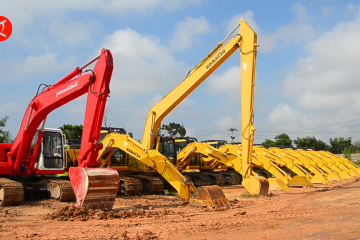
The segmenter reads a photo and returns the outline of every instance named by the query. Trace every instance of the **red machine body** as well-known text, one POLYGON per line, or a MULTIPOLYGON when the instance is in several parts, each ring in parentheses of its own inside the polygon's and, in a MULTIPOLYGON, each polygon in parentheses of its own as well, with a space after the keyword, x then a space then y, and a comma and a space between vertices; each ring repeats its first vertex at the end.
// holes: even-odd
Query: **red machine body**
MULTIPOLYGON (((64 173, 64 170, 43 170, 36 168, 36 163, 39 155, 45 149, 42 149, 44 138, 44 128, 47 115, 54 110, 67 103, 87 93, 87 99, 82 138, 80 155, 78 159, 78 168, 70 168, 70 177, 79 206, 83 206, 86 201, 88 191, 95 191, 89 187, 88 178, 85 177, 85 181, 80 181, 77 177, 79 171, 86 175, 86 169, 92 168, 91 175, 100 179, 96 184, 102 187, 96 187, 100 192, 104 185, 108 185, 107 181, 111 183, 109 188, 113 189, 118 188, 119 181, 115 182, 118 177, 117 172, 111 169, 107 171, 103 169, 99 172, 100 176, 98 176, 94 168, 98 168, 97 158, 99 150, 102 149, 102 144, 98 144, 103 117, 107 98, 110 92, 109 87, 113 69, 113 60, 111 52, 106 49, 102 49, 101 54, 80 68, 77 68, 71 73, 53 85, 47 87, 40 93, 35 96, 30 103, 24 115, 19 132, 13 144, 0 144, 0 175, 40 175, 64 173), (83 69, 97 60, 98 60, 94 68, 90 74, 84 74, 83 69), (42 127, 38 130, 39 126, 43 122, 42 127), (37 140, 33 137, 37 135, 37 140), (84 189, 89 190, 84 193, 84 189)), ((105 195, 105 199, 99 199, 93 196, 93 199, 88 201, 90 207, 97 208, 111 208, 116 195, 110 194, 111 197, 105 195), (104 200, 105 203, 99 205, 99 203, 104 200)))

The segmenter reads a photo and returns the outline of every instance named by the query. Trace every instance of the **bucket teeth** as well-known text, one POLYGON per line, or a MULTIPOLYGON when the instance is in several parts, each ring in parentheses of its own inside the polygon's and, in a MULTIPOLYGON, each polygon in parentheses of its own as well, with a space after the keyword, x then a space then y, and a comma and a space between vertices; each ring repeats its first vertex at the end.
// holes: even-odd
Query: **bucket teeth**
POLYGON ((289 186, 294 187, 307 187, 312 188, 314 187, 312 183, 304 176, 294 176, 290 182, 289 181, 289 186))
POLYGON ((328 178, 324 175, 314 175, 311 180, 312 183, 314 184, 318 184, 331 185, 331 183, 328 178))
POLYGON ((119 189, 120 182, 119 181, 119 176, 116 170, 109 168, 89 168, 87 169, 78 167, 73 169, 73 167, 69 169, 69 176, 75 193, 76 199, 76 206, 81 207, 86 207, 94 209, 111 209, 115 201, 116 196, 119 189))
POLYGON ((213 186, 203 186, 196 189, 189 201, 191 205, 196 206, 207 207, 211 207, 215 209, 221 209, 228 208, 230 207, 230 203, 219 186, 215 185, 213 186))
POLYGON ((270 178, 268 179, 269 183, 269 190, 278 190, 282 191, 281 190, 285 192, 289 192, 290 190, 290 188, 286 185, 282 179, 278 178, 270 178))

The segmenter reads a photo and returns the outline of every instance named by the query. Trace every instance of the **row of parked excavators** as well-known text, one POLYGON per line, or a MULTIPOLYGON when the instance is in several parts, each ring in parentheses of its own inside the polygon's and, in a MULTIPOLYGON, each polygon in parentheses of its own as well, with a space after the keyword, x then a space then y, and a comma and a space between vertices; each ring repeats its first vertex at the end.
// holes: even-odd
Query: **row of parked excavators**
MULTIPOLYGON (((326 151, 318 151, 288 148, 253 146, 252 161, 253 175, 265 177, 269 183, 269 190, 290 191, 290 187, 299 187, 312 188, 316 184, 330 185, 332 181, 342 181, 360 177, 360 168, 349 160, 326 151)), ((224 140, 210 140, 198 142, 196 138, 184 137, 180 138, 162 137, 157 137, 158 151, 168 159, 177 170, 190 179, 196 187, 215 185, 221 187, 225 185, 240 185, 242 181, 242 146, 238 143, 229 144, 224 140)), ((159 176, 156 170, 148 168, 142 161, 138 161, 135 150, 130 150, 124 143, 128 137, 125 130, 121 128, 109 128, 101 131, 106 135, 101 142, 108 147, 99 155, 98 160, 101 167, 110 167, 117 170, 120 174, 120 194, 133 195, 145 193, 150 194, 158 194, 162 193, 166 184, 163 177, 159 176)), ((70 165, 75 164, 79 151, 69 146, 67 152, 70 165)))
POLYGON ((110 92, 109 86, 114 65, 110 50, 103 49, 100 55, 52 85, 39 86, 38 91, 30 103, 24 115, 19 132, 14 142, 10 144, 0 144, 0 205, 9 205, 20 204, 28 192, 46 192, 53 198, 63 201, 76 201, 76 206, 103 209, 111 209, 119 192, 129 195, 146 191, 150 193, 161 193, 168 184, 176 190, 182 200, 189 201, 191 205, 218 208, 225 208, 231 206, 220 187, 226 184, 242 184, 251 195, 268 194, 269 188, 287 191, 289 186, 300 186, 311 187, 313 183, 329 184, 333 180, 340 180, 359 176, 359 169, 348 161, 326 153, 283 149, 267 149, 253 146, 255 128, 253 124, 254 110, 255 67, 257 52, 257 35, 245 21, 240 20, 239 24, 198 64, 189 72, 185 79, 151 108, 146 118, 144 131, 141 143, 132 138, 122 129, 101 129, 107 98, 110 92), (227 143, 223 141, 198 142, 194 139, 161 137, 156 135, 163 119, 225 61, 234 53, 239 48, 241 59, 241 145, 227 143), (80 142, 76 145, 74 141, 65 148, 66 139, 65 134, 59 129, 45 128, 47 115, 57 108, 85 94, 87 98, 83 131, 80 142), (96 66, 91 70, 84 69, 96 61, 96 66), (68 173, 68 178, 54 177, 68 173), (239 33, 234 34, 240 26, 239 33))

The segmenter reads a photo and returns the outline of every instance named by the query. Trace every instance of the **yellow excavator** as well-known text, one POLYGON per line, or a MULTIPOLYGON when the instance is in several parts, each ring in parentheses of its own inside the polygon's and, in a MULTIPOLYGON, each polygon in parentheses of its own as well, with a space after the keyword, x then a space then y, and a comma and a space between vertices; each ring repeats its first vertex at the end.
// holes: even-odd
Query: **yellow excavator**
POLYGON ((265 148, 260 146, 254 146, 254 154, 263 164, 264 168, 272 174, 277 178, 281 179, 287 185, 291 187, 307 187, 311 188, 315 186, 310 182, 309 178, 309 174, 305 173, 307 172, 299 166, 292 163, 288 163, 275 154, 269 151, 265 148))
MULTIPOLYGON (((280 160, 278 160, 276 155, 269 152, 264 148, 257 146, 253 147, 252 159, 254 174, 266 177, 270 183, 269 190, 279 190, 288 191, 290 190, 288 186, 297 187, 313 187, 312 183, 303 175, 299 176, 296 175, 292 176, 288 173, 292 170, 287 169, 286 164, 280 160), (286 168, 282 169, 276 164, 279 162, 283 164, 283 168, 286 168)), ((219 151, 227 155, 228 159, 232 159, 235 158, 239 159, 241 164, 241 155, 242 149, 241 144, 229 144, 223 140, 209 140, 207 141, 203 141, 208 143, 217 147, 219 151)))
MULTIPOLYGON (((268 194, 269 182, 264 178, 255 176, 252 170, 251 157, 255 128, 253 125, 253 110, 255 75, 255 67, 257 51, 257 35, 245 21, 241 20, 239 23, 222 42, 218 43, 216 47, 197 65, 192 69, 184 80, 162 99, 150 109, 146 121, 141 145, 143 150, 149 155, 149 159, 145 161, 142 154, 133 154, 127 147, 123 147, 125 144, 139 147, 137 143, 131 140, 131 145, 125 138, 126 135, 115 134, 112 133, 103 139, 102 143, 109 148, 118 148, 122 149, 127 153, 133 156, 139 156, 136 161, 144 163, 148 167, 156 169, 169 183, 172 178, 177 180, 171 180, 174 183, 180 181, 182 185, 187 179, 177 171, 173 164, 176 164, 176 154, 174 153, 172 159, 164 158, 161 163, 157 163, 153 158, 160 158, 161 146, 174 144, 172 141, 163 140, 156 135, 163 119, 183 100, 195 89, 230 56, 238 49, 240 49, 241 61, 241 98, 242 120, 242 139, 243 145, 242 160, 243 186, 253 195, 268 194), (232 35, 240 26, 240 32, 229 40, 232 35), (165 163, 168 165, 164 169, 159 166, 165 163), (173 175, 179 176, 177 179, 173 175), (114 135, 119 135, 118 138, 114 135)), ((192 183, 186 182, 187 189, 193 189, 192 183)), ((172 151, 172 146, 167 149, 161 149, 172 151)), ((100 161, 106 150, 102 154, 99 158, 100 161)), ((220 187, 217 192, 221 192, 220 187)))
MULTIPOLYGON (((183 150, 178 155, 178 169, 186 172, 188 175, 197 177, 202 176, 223 175, 225 178, 227 183, 236 184, 238 183, 237 178, 241 181, 242 175, 241 145, 229 144, 223 140, 207 140, 200 143, 194 142, 190 143, 186 146, 183 146, 183 150), (200 162, 197 166, 191 163, 190 159, 194 162, 200 162), (196 158, 200 158, 198 161, 194 161, 196 158)), ((254 175, 268 177, 269 185, 269 190, 278 190, 289 191, 289 182, 294 186, 304 186, 303 180, 300 185, 299 181, 294 182, 292 178, 268 159, 264 157, 253 154, 252 156, 252 160, 254 175), (275 177, 269 177, 267 171, 271 172, 275 177)), ((309 186, 312 184, 307 182, 305 185, 309 186)))
MULTIPOLYGON (((156 170, 150 171, 148 167, 143 163, 136 160, 137 158, 130 154, 120 148, 112 148, 112 151, 108 151, 99 158, 98 159, 99 166, 103 168, 111 166, 120 173, 120 185, 119 192, 124 195, 138 195, 142 193, 151 194, 158 194, 162 192, 164 188, 162 179, 156 176, 157 174, 156 170), (132 172, 137 173, 142 173, 147 172, 147 175, 137 174, 132 174, 132 172)), ((66 147, 67 165, 70 166, 77 166, 77 159, 80 153, 79 142, 81 141, 77 139, 69 139, 69 142, 66 147)), ((122 134, 126 135, 126 131, 124 128, 108 127, 102 127, 100 134, 100 142, 109 134, 114 133, 122 134)), ((63 175, 59 175, 61 178, 63 175)))
POLYGON ((347 170, 349 169, 345 168, 344 168, 338 165, 336 161, 332 161, 332 159, 325 157, 323 157, 320 155, 315 154, 313 151, 307 151, 302 149, 298 149, 299 152, 319 162, 321 161, 332 170, 332 171, 337 173, 343 180, 352 179, 354 179, 353 178, 347 170))
POLYGON ((195 185, 215 185, 222 186, 226 184, 236 185, 241 183, 242 177, 239 173, 232 169, 233 165, 227 157, 217 149, 207 143, 199 142, 196 138, 188 137, 179 137, 175 139, 175 144, 177 155, 177 168, 185 175, 191 178, 195 185), (220 172, 215 170, 219 170, 213 165, 220 165, 215 163, 222 163, 227 164, 226 168, 222 168, 220 172))
POLYGON ((281 160, 285 162, 287 167, 292 171, 296 173, 300 176, 302 175, 300 170, 299 172, 298 169, 300 168, 305 170, 305 172, 306 176, 311 183, 315 184, 319 184, 330 185, 331 183, 328 178, 326 173, 319 167, 317 163, 313 161, 309 158, 299 158, 296 153, 289 152, 290 149, 281 149, 277 147, 272 147, 267 150, 277 155, 281 160))
POLYGON ((310 162, 315 165, 316 165, 326 174, 328 179, 331 181, 337 181, 344 182, 344 180, 339 174, 339 173, 332 169, 331 166, 329 166, 327 162, 319 158, 315 158, 310 155, 306 154, 306 152, 304 152, 292 149, 286 149, 286 151, 291 153, 298 157, 299 160, 303 162, 309 161, 310 162))
MULTIPOLYGON (((349 160, 343 157, 340 157, 336 155, 329 152, 323 151, 314 151, 314 153, 319 155, 320 156, 326 157, 336 162, 339 166, 343 166, 345 168, 349 169, 348 172, 354 177, 360 177, 360 169, 356 164, 349 160)), ((313 152, 310 150, 309 150, 309 151, 313 152)))

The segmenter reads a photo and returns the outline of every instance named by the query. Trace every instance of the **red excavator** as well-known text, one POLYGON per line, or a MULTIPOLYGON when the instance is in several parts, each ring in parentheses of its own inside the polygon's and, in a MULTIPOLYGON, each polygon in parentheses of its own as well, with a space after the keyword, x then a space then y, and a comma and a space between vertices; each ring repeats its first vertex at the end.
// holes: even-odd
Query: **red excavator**
POLYGON ((82 207, 84 206, 96 209, 112 208, 119 188, 119 177, 116 170, 109 168, 99 168, 97 160, 98 153, 103 147, 99 141, 102 122, 107 98, 110 92, 109 87, 113 69, 113 60, 111 52, 106 49, 102 49, 101 54, 81 67, 74 70, 64 78, 52 85, 41 84, 36 95, 29 104, 22 121, 17 137, 13 144, 0 144, 0 205, 10 205, 22 203, 24 195, 24 190, 47 190, 54 194, 64 198, 75 193, 76 201, 76 206, 82 207), (85 94, 88 93, 81 144, 81 151, 78 160, 78 167, 70 167, 69 172, 70 181, 52 180, 48 175, 61 174, 65 172, 66 162, 64 151, 65 137, 59 129, 51 129, 45 128, 46 117, 49 113, 63 105, 85 94), (97 61, 93 70, 83 70, 88 66, 97 61), (42 86, 42 91, 38 92, 42 86), (72 193, 71 184, 74 191, 72 193))

